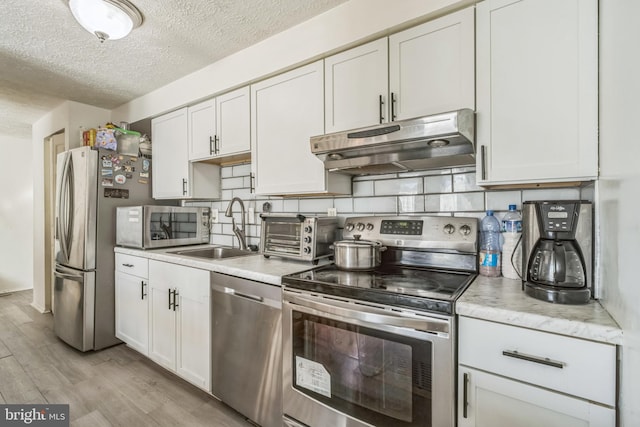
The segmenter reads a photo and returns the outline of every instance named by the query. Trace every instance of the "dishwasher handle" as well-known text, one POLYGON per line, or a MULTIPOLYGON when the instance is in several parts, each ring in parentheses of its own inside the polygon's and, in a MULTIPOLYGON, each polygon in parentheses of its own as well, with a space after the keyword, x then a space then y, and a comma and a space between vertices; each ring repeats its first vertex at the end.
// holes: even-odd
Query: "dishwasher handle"
POLYGON ((259 295, 253 294, 246 292, 242 292, 236 289, 230 287, 213 284, 211 287, 212 291, 221 293, 226 295, 238 297, 249 301, 271 306, 279 308, 281 307, 281 301, 273 300, 259 295))

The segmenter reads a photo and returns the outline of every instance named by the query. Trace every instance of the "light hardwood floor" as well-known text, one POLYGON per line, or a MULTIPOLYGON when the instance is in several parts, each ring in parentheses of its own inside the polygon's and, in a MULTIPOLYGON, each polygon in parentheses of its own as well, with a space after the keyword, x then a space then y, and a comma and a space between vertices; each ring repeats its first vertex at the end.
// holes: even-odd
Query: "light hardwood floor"
POLYGON ((80 427, 125 426, 129 427, 148 426, 191 426, 248 427, 252 425, 239 414, 211 396, 170 373, 124 345, 118 345, 101 351, 83 353, 75 350, 58 339, 53 332, 53 317, 49 314, 42 314, 30 306, 32 291, 21 291, 10 294, 0 295, 0 403, 69 403, 71 426, 80 427))

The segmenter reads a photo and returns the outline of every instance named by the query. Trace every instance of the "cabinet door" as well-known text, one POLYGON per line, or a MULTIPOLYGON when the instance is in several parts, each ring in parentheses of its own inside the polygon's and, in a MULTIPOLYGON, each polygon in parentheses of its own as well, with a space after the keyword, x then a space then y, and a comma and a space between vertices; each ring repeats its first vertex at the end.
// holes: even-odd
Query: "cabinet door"
POLYGON ((389 75, 392 109, 392 121, 445 112, 463 108, 475 109, 474 31, 474 8, 468 8, 393 35, 389 36, 389 75))
POLYGON ((248 86, 222 95, 216 98, 217 130, 217 156, 223 156, 250 151, 251 147, 250 116, 250 90, 248 86))
POLYGON ((187 143, 188 134, 187 129, 187 107, 152 120, 152 136, 153 156, 152 179, 153 197, 157 199, 172 198, 179 198, 185 196, 189 177, 189 167, 187 143))
POLYGON ((209 158, 216 154, 215 151, 216 123, 216 100, 212 99, 187 108, 188 110, 189 160, 199 160, 209 158))
POLYGON ((252 86, 251 91, 253 159, 252 165, 255 174, 257 194, 289 194, 320 193, 328 191, 327 178, 323 163, 312 154, 310 148, 310 137, 324 132, 323 104, 323 61, 317 62, 282 74, 252 86))
POLYGON ((330 133, 388 122, 388 38, 381 39, 324 59, 325 79, 325 132, 330 133))
POLYGON ((124 341, 127 345, 136 350, 144 355, 148 355, 149 331, 148 323, 149 317, 148 306, 148 289, 147 280, 139 277, 116 271, 115 282, 115 331, 116 337, 124 341))
POLYGON ((479 184, 497 184, 581 180, 594 179, 597 175, 597 97, 598 37, 597 0, 572 1, 534 0, 488 0, 477 5, 477 140, 479 148, 477 175, 479 184))
POLYGON ((208 391, 211 391, 210 380, 211 376, 210 335, 210 283, 208 271, 181 267, 183 271, 179 274, 184 279, 178 291, 177 304, 177 333, 176 338, 177 360, 177 374, 192 383, 208 391))
POLYGON ((458 373, 458 427, 493 427, 498 426, 521 427, 615 427, 615 409, 594 404, 590 402, 522 383, 503 377, 461 366, 458 373))
POLYGON ((150 261, 149 266, 149 358, 164 367, 173 371, 176 371, 176 346, 175 342, 176 332, 176 313, 172 303, 173 302, 172 291, 177 287, 175 281, 167 273, 167 267, 171 264, 155 261, 150 261))

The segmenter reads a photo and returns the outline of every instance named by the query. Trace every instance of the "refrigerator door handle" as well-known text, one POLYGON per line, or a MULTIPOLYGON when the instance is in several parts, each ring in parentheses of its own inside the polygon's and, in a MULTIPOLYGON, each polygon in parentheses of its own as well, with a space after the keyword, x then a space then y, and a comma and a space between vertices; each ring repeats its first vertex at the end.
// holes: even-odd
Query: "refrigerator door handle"
POLYGON ((83 282, 84 278, 83 274, 72 274, 64 273, 56 269, 54 273, 56 277, 58 277, 78 282, 83 282))
POLYGON ((62 178, 59 184, 58 198, 57 202, 58 208, 56 226, 57 237, 60 243, 60 247, 66 261, 68 261, 71 241, 70 231, 73 223, 73 197, 70 190, 73 188, 73 169, 70 153, 66 153, 62 169, 62 178))

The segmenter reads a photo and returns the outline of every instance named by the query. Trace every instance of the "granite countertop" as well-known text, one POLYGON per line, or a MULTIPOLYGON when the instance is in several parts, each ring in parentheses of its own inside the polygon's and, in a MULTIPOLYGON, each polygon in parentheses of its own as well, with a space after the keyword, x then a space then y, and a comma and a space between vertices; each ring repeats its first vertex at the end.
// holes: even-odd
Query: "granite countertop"
POLYGON ((617 345, 622 344, 622 330, 606 310, 596 301, 581 305, 564 305, 545 302, 526 295, 522 290, 521 281, 504 278, 494 278, 478 276, 456 303, 456 313, 460 315, 534 329, 568 336, 617 345))
POLYGON ((180 250, 212 247, 220 245, 198 245, 186 247, 144 250, 120 247, 115 247, 114 252, 182 265, 221 273, 256 281, 274 285, 281 285, 282 276, 310 269, 316 267, 309 262, 305 262, 275 257, 267 259, 260 253, 244 256, 211 260, 169 253, 180 250))

